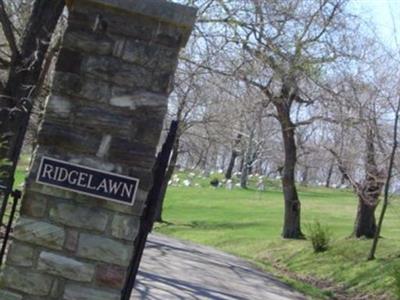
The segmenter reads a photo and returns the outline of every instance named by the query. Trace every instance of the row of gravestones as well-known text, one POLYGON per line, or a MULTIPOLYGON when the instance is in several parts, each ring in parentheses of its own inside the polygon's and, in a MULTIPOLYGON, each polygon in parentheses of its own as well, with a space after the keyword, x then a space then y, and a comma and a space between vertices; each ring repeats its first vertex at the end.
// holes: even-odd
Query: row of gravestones
POLYGON ((54 75, 51 93, 47 101, 45 114, 23 196, 20 218, 14 230, 14 236, 2 274, 0 300, 62 299, 67 300, 116 300, 121 298, 121 290, 126 280, 130 260, 134 252, 133 243, 138 231, 140 217, 152 180, 151 170, 155 160, 155 154, 167 108, 167 103, 180 49, 186 44, 195 20, 196 9, 170 3, 162 0, 79 0, 69 13, 68 23, 54 75))

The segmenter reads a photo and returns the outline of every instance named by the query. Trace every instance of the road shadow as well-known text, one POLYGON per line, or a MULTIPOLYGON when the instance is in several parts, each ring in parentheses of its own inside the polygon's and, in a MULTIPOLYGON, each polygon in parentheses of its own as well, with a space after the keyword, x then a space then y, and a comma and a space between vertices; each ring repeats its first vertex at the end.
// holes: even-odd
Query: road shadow
POLYGON ((184 280, 180 280, 165 276, 161 276, 145 272, 139 272, 140 278, 138 282, 138 288, 136 289, 139 293, 140 299, 163 300, 167 300, 180 299, 184 300, 193 299, 205 299, 226 300, 230 299, 241 300, 248 300, 248 299, 219 291, 215 289, 209 288, 189 282, 184 280), (158 291, 155 291, 145 283, 147 282, 156 283, 158 291))
POLYGON ((254 268, 244 260, 211 248, 177 240, 158 235, 151 235, 147 243, 136 286, 132 299, 165 300, 192 300, 208 299, 223 300, 255 300, 306 299, 302 295, 296 292, 291 288, 268 274, 254 268))

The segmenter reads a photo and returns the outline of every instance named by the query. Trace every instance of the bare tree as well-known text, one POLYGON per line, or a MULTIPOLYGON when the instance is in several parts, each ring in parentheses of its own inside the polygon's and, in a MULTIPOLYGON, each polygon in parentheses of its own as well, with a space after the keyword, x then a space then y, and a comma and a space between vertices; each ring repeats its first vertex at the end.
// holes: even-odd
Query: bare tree
POLYGON ((316 81, 324 65, 336 60, 346 49, 339 50, 335 48, 335 43, 342 39, 340 27, 344 29, 344 6, 346 1, 329 0, 304 2, 294 1, 232 1, 228 3, 223 1, 218 1, 219 11, 212 14, 204 22, 219 24, 225 28, 226 49, 231 52, 235 47, 242 56, 241 61, 235 60, 232 64, 236 65, 233 72, 239 79, 260 90, 264 96, 264 107, 271 103, 275 109, 274 116, 280 124, 284 150, 284 166, 282 174, 282 181, 285 204, 284 224, 282 234, 286 238, 303 238, 300 224, 301 208, 295 182, 295 171, 297 160, 297 148, 295 134, 296 127, 310 122, 303 122, 296 124, 292 119, 293 106, 310 105, 316 100, 315 95, 307 92, 306 88, 316 81))
POLYGON ((239 144, 240 145, 242 138, 242 134, 240 133, 238 133, 234 141, 233 141, 231 153, 228 166, 225 173, 225 178, 229 180, 230 179, 232 178, 232 174, 235 164, 236 160, 240 153, 238 149, 239 144))
POLYGON ((183 135, 188 133, 192 127, 212 122, 212 117, 207 110, 208 105, 206 103, 209 97, 203 94, 208 91, 200 89, 208 83, 204 82, 203 74, 200 72, 198 67, 182 62, 178 69, 175 80, 175 89, 171 98, 169 119, 177 121, 176 132, 168 166, 161 191, 155 216, 155 221, 162 222, 162 214, 165 195, 168 187, 168 183, 171 179, 176 167, 179 155, 181 152, 181 140, 183 135))
POLYGON ((383 222, 389 202, 389 194, 390 184, 392 179, 395 159, 395 157, 398 145, 398 125, 400 110, 400 98, 398 98, 396 108, 394 108, 395 113, 394 117, 393 134, 393 141, 388 170, 387 170, 383 202, 382 209, 379 219, 378 225, 376 229, 371 249, 367 260, 371 260, 375 259, 375 255, 378 244, 378 242, 382 228, 383 222))
POLYGON ((336 119, 337 132, 329 150, 335 159, 342 174, 350 183, 358 199, 358 205, 354 228, 352 236, 359 237, 373 238, 376 232, 375 210, 379 203, 381 194, 386 178, 387 148, 384 144, 387 128, 384 117, 387 113, 387 101, 388 95, 383 81, 374 70, 366 65, 356 73, 346 75, 337 81, 340 91, 336 96, 336 111, 333 105, 329 108, 331 112, 336 112, 336 117, 332 115, 332 119, 336 119))
POLYGON ((56 0, 52 1, 38 0, 33 2, 19 1, 7 1, 0 0, 0 21, 4 38, 7 43, 7 49, 0 52, 0 60, 3 66, 2 78, 6 78, 0 84, 1 99, 0 104, 0 134, 3 144, 0 153, 0 158, 15 162, 7 172, 12 173, 19 154, 19 150, 23 142, 33 104, 33 100, 40 88, 39 86, 47 70, 43 68, 47 53, 53 33, 64 8, 64 0, 56 0), (26 14, 30 12, 28 17, 20 31, 21 21, 17 13, 26 14))

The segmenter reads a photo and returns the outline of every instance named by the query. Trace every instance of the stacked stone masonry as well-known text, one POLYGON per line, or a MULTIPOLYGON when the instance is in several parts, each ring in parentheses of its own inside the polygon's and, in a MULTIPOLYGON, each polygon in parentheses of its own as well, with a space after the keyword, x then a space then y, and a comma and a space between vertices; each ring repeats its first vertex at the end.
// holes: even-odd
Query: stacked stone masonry
POLYGON ((40 129, 37 147, 26 183, 22 202, 21 215, 14 230, 13 238, 2 274, 0 300, 62 299, 67 300, 117 300, 121 298, 121 290, 125 282, 129 263, 134 251, 133 242, 138 232, 140 217, 152 180, 151 170, 155 160, 155 154, 167 108, 167 99, 171 89, 179 51, 187 42, 195 19, 196 9, 170 3, 162 0, 77 0, 69 15, 68 24, 54 74, 51 94, 47 100, 45 116, 40 129), (36 183, 35 180, 42 155, 98 169, 138 178, 140 182, 134 205, 128 206, 36 183))

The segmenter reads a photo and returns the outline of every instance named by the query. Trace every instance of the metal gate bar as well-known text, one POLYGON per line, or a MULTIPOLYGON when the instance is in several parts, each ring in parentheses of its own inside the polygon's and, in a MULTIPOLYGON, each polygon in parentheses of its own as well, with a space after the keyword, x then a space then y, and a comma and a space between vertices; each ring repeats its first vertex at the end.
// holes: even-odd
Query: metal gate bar
POLYGON ((0 122, 1 128, 0 132, 4 133, 12 128, 11 132, 15 134, 15 138, 10 141, 10 136, 2 136, 0 140, 7 142, 6 145, 2 145, 0 160, 7 160, 8 164, 0 166, 0 171, 4 171, 8 174, 4 175, 0 179, 0 192, 2 193, 3 201, 0 210, 0 227, 3 226, 4 215, 6 213, 10 195, 13 197, 12 214, 11 214, 7 224, 5 238, 2 242, 2 248, 0 254, 0 267, 2 264, 4 255, 15 212, 19 198, 21 193, 18 190, 13 192, 14 178, 18 162, 29 122, 29 118, 32 110, 32 104, 28 99, 23 99, 13 108, 3 108, 1 111, 1 118, 0 122))
POLYGON ((2 244, 0 252, 0 266, 2 265, 4 256, 6 251, 10 233, 11 231, 13 222, 17 208, 18 203, 20 198, 21 198, 21 191, 17 190, 16 190, 11 193, 11 195, 13 199, 12 206, 8 222, 7 223, 5 234, 2 241, 2 244))
POLYGON ((134 255, 130 263, 127 279, 121 294, 121 300, 130 300, 131 294, 134 287, 140 263, 148 235, 151 231, 153 226, 156 209, 163 183, 170 158, 171 151, 175 142, 175 140, 178 128, 178 121, 172 121, 170 127, 167 137, 163 145, 161 150, 157 156, 156 162, 153 168, 153 185, 148 195, 146 202, 146 206, 142 215, 140 223, 139 232, 134 242, 134 255))

